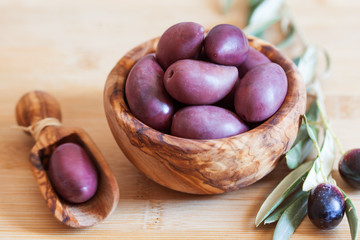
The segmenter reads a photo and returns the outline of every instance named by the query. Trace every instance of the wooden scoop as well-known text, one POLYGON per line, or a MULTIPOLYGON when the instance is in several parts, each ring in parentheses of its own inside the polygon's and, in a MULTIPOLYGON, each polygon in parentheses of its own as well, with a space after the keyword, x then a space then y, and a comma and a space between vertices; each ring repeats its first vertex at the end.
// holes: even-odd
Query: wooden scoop
POLYGON ((92 226, 102 221, 113 212, 117 205, 119 200, 119 189, 115 178, 107 163, 97 147, 88 135, 80 128, 71 128, 61 126, 61 113, 59 104, 53 96, 41 91, 34 91, 26 94, 18 101, 16 108, 16 118, 19 125, 25 127, 24 129, 32 134, 36 141, 35 146, 31 149, 30 156, 31 170, 32 170, 41 192, 49 208, 58 220, 68 226, 76 228, 87 227, 92 226), (59 197, 53 188, 47 173, 48 167, 48 162, 52 153, 56 147, 66 142, 70 142, 78 144, 85 150, 97 168, 98 176, 98 187, 94 196, 89 200, 83 203, 71 203, 59 197))

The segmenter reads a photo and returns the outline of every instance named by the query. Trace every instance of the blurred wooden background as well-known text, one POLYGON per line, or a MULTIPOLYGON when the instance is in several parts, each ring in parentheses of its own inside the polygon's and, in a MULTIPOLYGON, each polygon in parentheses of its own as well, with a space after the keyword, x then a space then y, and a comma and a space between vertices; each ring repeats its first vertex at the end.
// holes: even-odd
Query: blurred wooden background
MULTIPOLYGON (((221 23, 230 23, 243 28, 246 24, 247 0, 235 0, 228 14, 223 15, 221 11, 222 1, 215 0, 139 1, 112 0, 92 1, 80 1, 0 0, 0 239, 79 239, 83 238, 104 239, 136 238, 171 239, 271 239, 275 225, 262 226, 255 230, 254 222, 257 211, 268 194, 289 171, 283 162, 269 175, 254 185, 232 193, 213 196, 196 196, 173 191, 158 185, 140 174, 126 158, 117 146, 107 125, 102 103, 102 92, 107 75, 121 56, 136 45, 161 34, 169 26, 182 21, 195 21, 209 28, 221 23), (24 93, 36 89, 47 91, 55 96, 61 104, 63 113, 63 123, 67 126, 81 126, 91 135, 115 173, 120 187, 120 202, 116 210, 106 221, 92 228, 79 230, 67 228, 57 221, 48 210, 29 169, 28 155, 34 141, 22 132, 10 127, 15 124, 14 109, 16 102, 24 93)), ((355 0, 342 1, 334 0, 305 0, 301 1, 286 1, 308 41, 327 49, 332 59, 331 77, 323 82, 327 110, 334 129, 346 149, 360 147, 360 73, 359 69, 360 55, 359 43, 360 39, 360 2, 355 0)), ((316 229, 306 217, 291 239, 351 239, 346 218, 336 229, 327 232, 316 229)), ((341 179, 335 169, 334 176, 339 184, 350 196, 360 214, 360 192, 349 188, 341 179)))

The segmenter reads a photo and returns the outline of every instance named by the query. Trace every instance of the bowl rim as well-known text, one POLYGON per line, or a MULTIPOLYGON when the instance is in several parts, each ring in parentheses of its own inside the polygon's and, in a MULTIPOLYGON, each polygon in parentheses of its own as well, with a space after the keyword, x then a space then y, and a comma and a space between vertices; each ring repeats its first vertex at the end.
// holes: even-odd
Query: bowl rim
MULTIPOLYGON (((160 142, 165 138, 167 143, 179 145, 175 143, 181 140, 181 144, 207 143, 214 144, 223 142, 226 139, 236 139, 244 137, 258 131, 262 131, 271 127, 276 127, 276 119, 283 115, 293 110, 297 104, 293 101, 286 101, 291 93, 292 95, 296 89, 290 89, 290 81, 296 80, 304 82, 294 62, 292 61, 283 53, 273 45, 261 39, 252 36, 246 35, 250 46, 261 52, 272 61, 280 65, 284 70, 286 74, 288 82, 288 87, 286 97, 278 110, 269 118, 257 126, 244 133, 239 134, 223 138, 211 139, 194 139, 178 137, 167 133, 161 132, 150 127, 135 117, 131 112, 126 102, 125 91, 125 83, 129 72, 134 64, 143 56, 150 53, 155 53, 157 44, 160 38, 160 36, 149 40, 135 47, 126 53, 118 62, 110 73, 105 84, 104 97, 105 112, 109 124, 111 124, 109 118, 107 108, 108 107, 112 109, 116 116, 117 121, 122 121, 114 107, 114 103, 112 99, 114 93, 121 97, 116 98, 121 101, 119 105, 123 114, 127 115, 132 121, 125 124, 135 124, 143 130, 137 133, 153 136, 153 140, 160 142), (114 74, 114 70, 119 75, 118 67, 128 69, 121 80, 118 76, 117 79, 111 83, 111 79, 114 74), (136 60, 132 60, 130 64, 125 62, 134 57, 134 55, 136 60), (279 58, 283 62, 279 63, 279 58), (286 65, 285 69, 283 65, 286 65), (108 102, 109 106, 106 106, 108 102)), ((298 97, 299 99, 305 90, 301 88, 298 97)), ((305 102, 302 113, 302 115, 305 111, 305 102)))

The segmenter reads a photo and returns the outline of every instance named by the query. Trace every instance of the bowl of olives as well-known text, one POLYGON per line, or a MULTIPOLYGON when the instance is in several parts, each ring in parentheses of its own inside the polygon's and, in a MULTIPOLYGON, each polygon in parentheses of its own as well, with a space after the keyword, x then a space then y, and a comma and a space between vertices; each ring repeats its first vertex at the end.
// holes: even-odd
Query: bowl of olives
POLYGON ((184 22, 173 25, 159 37, 147 41, 134 48, 124 55, 109 74, 104 88, 104 107, 109 126, 117 143, 128 159, 145 175, 157 183, 174 190, 195 194, 217 194, 236 190, 254 183, 272 171, 278 162, 291 147, 297 135, 300 125, 300 120, 305 111, 306 101, 306 92, 304 83, 294 63, 274 46, 258 38, 246 35, 237 27, 227 24, 220 24, 207 31, 199 24, 191 22, 184 22))

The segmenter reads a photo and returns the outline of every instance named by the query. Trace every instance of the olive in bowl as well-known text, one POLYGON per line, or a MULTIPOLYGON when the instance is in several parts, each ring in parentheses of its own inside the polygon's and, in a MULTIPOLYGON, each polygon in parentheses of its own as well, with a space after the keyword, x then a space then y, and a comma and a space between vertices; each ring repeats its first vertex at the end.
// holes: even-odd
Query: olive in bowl
POLYGON ((152 39, 136 47, 123 56, 110 73, 107 79, 104 90, 104 107, 109 126, 117 143, 128 159, 145 175, 156 182, 171 189, 183 192, 197 194, 217 194, 236 190, 254 183, 262 178, 273 170, 278 162, 291 147, 297 135, 299 129, 301 116, 305 112, 306 98, 306 92, 304 83, 294 63, 272 45, 255 37, 247 36, 249 46, 261 52, 272 62, 282 67, 286 75, 288 89, 284 100, 279 109, 269 118, 256 127, 240 134, 216 139, 192 139, 174 136, 154 129, 145 124, 133 115, 127 103, 125 93, 125 86, 129 72, 137 61, 147 54, 156 52, 159 37, 152 39))

